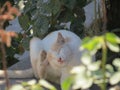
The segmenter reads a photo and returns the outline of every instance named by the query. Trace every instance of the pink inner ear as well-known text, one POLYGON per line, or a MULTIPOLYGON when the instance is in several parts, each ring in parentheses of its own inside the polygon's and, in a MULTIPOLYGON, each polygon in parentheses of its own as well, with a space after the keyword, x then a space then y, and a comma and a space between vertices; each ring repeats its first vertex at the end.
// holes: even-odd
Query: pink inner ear
POLYGON ((62 44, 66 41, 65 40, 61 33, 59 31, 58 33, 57 42, 62 44))
POLYGON ((62 60, 61 56, 58 60, 58 62, 63 63, 65 61, 63 60, 62 60))
POLYGON ((59 31, 58 34, 58 36, 62 37, 62 35, 59 31))

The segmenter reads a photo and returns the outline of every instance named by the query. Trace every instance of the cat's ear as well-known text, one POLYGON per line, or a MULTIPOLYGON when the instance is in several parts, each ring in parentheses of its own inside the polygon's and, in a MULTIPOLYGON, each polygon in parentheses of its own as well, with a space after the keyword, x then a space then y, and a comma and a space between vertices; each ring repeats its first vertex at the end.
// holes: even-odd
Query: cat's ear
POLYGON ((43 61, 46 59, 47 53, 45 50, 42 50, 40 53, 40 60, 43 61))
POLYGON ((62 44, 66 43, 65 42, 65 39, 64 38, 60 32, 58 32, 57 43, 62 44))

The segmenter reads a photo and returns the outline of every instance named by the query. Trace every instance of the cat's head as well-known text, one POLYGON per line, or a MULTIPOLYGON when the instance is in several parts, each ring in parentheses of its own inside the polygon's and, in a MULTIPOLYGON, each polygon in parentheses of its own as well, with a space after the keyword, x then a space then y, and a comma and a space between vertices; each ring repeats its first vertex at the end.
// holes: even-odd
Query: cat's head
POLYGON ((69 42, 69 38, 64 38, 60 32, 59 32, 55 42, 53 44, 51 48, 47 53, 47 58, 49 62, 51 65, 51 66, 56 67, 62 67, 66 66, 69 62, 69 60, 70 60, 72 55, 72 51, 68 43, 69 42))

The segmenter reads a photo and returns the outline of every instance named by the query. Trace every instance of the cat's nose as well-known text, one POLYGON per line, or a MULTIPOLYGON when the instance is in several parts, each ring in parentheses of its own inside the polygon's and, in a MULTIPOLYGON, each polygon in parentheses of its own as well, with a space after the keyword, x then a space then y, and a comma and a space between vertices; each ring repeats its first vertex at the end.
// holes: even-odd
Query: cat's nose
POLYGON ((60 57, 58 60, 58 62, 63 63, 65 61, 60 57))

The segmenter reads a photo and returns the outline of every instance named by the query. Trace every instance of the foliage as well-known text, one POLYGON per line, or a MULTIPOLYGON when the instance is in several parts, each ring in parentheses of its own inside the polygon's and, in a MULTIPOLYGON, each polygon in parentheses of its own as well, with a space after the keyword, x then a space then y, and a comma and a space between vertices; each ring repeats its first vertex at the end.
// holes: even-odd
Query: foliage
MULTIPOLYGON (((115 85, 120 82, 120 58, 115 58, 117 59, 113 60, 113 66, 109 64, 106 64, 106 58, 104 57, 108 57, 107 56, 103 54, 108 54, 103 51, 104 48, 107 52, 107 48, 108 48, 112 51, 116 52, 120 52, 120 48, 118 46, 120 43, 120 38, 115 35, 116 34, 111 33, 107 33, 104 35, 100 36, 96 36, 92 38, 86 37, 87 38, 83 39, 82 46, 81 45, 80 50, 85 50, 85 51, 82 56, 81 59, 82 64, 80 66, 74 67, 71 71, 71 76, 66 79, 62 84, 62 90, 69 90, 71 87, 74 90, 81 88, 81 89, 85 89, 89 88, 94 84, 96 84, 101 87, 101 90, 107 90, 106 84, 109 83, 112 85, 115 85), (96 61, 93 61, 94 57, 93 57, 99 49, 101 49, 102 47, 102 51, 103 55, 101 59, 101 62, 100 60, 96 61), (111 48, 112 46, 112 50, 111 48), (105 46, 107 47, 104 47, 105 46)), ((21 84, 13 86, 10 90, 15 90, 16 88, 22 90, 36 90, 36 89, 40 90, 44 90, 44 88, 42 87, 48 88, 50 90, 56 90, 54 86, 53 86, 47 82, 43 80, 40 80, 39 83, 36 83, 36 81, 24 82, 21 84)))
MULTIPOLYGON (((16 52, 17 54, 20 48, 18 44, 19 40, 18 42, 18 39, 14 39, 14 40, 10 38, 15 37, 19 36, 14 32, 8 31, 10 32, 8 32, 4 30, 7 25, 5 24, 9 22, 8 21, 12 20, 13 19, 17 16, 21 14, 19 13, 17 8, 13 7, 10 2, 6 2, 5 4, 5 1, 1 1, 3 2, 0 2, 1 7, 0 12, 0 37, 2 42, 6 44, 5 48, 6 52, 7 63, 8 62, 10 62, 10 63, 6 64, 9 66, 12 64, 13 64, 13 62, 17 62, 17 60, 13 57, 16 52), (10 61, 11 60, 13 60, 12 63, 10 61), (11 46, 13 47, 10 47, 11 46)), ((0 52, 0 68, 2 68, 2 60, 1 62, 2 58, 2 52, 0 52)), ((13 0, 9 0, 12 2, 13 4, 13 0)))
POLYGON ((6 83, 7 89, 9 89, 9 81, 7 73, 6 59, 6 55, 5 46, 4 45, 6 45, 8 47, 12 46, 11 45, 11 40, 13 37, 17 37, 17 34, 15 32, 9 31, 9 32, 4 30, 4 26, 5 22, 11 20, 15 18, 15 16, 19 16, 20 14, 17 8, 11 6, 10 2, 6 2, 0 9, 0 40, 1 54, 0 52, 2 59, 2 61, 4 72, 6 83))
POLYGON ((84 12, 83 7, 88 3, 87 0, 54 0, 26 0, 24 3, 24 0, 20 0, 20 2, 18 2, 18 5, 23 12, 22 16, 19 17, 19 22, 25 32, 25 33, 27 37, 23 38, 25 42, 26 41, 30 39, 27 39, 31 37, 31 31, 33 35, 33 36, 37 36, 41 38, 42 38, 48 34, 49 33, 56 30, 61 29, 66 29, 70 30, 74 32, 78 35, 82 37, 84 36, 83 28, 84 28, 83 24, 85 20, 85 16, 84 12), (70 24, 70 26, 68 25, 66 24, 70 24), (31 28, 32 25, 32 30, 31 28))
POLYGON ((15 89, 20 90, 45 90, 45 88, 49 89, 50 90, 57 90, 55 87, 48 82, 44 80, 41 79, 37 84, 36 81, 37 80, 31 80, 27 82, 23 82, 22 84, 19 84, 12 86, 10 90, 17 90, 15 89))
MULTIPOLYGON (((107 33, 104 35, 100 36, 96 36, 92 38, 87 37, 83 40, 82 47, 81 45, 80 50, 88 50, 82 55, 81 60, 81 62, 84 64, 77 67, 74 67, 71 72, 73 75, 73 79, 69 78, 71 79, 67 78, 70 80, 69 87, 70 85, 74 85, 71 87, 74 89, 82 88, 80 89, 86 89, 90 87, 94 84, 96 84, 101 87, 101 90, 107 90, 106 84, 109 83, 112 85, 114 85, 120 82, 120 58, 115 58, 117 59, 113 60, 113 66, 109 64, 106 64, 107 54, 107 46, 111 51, 116 52, 120 52, 120 48, 119 46, 120 42, 120 38, 115 35, 116 34, 111 33, 107 33), (98 50, 101 49, 102 47, 102 61, 98 61, 100 60, 93 62, 92 60, 92 56, 95 55, 98 50), (115 70, 114 68, 115 66, 115 70), (72 84, 71 83, 72 81, 72 84)), ((65 81, 63 85, 63 88, 64 88, 68 87, 65 85, 69 83, 65 81)), ((63 89, 65 90, 70 90, 68 89, 63 89)))
MULTIPOLYGON (((15 16, 19 15, 20 14, 16 8, 11 6, 12 5, 8 2, 7 2, 1 7, 0 12, 0 42, 5 43, 7 47, 10 47, 11 45, 12 38, 11 40, 12 37, 17 37, 17 34, 14 32, 10 31, 8 32, 4 30, 4 28, 5 22, 11 20, 15 18, 15 16)), ((8 52, 7 55, 8 57, 12 57, 10 55, 12 55, 12 54, 11 52, 9 56, 9 54, 8 52)), ((12 48, 9 48, 6 50, 11 49, 12 51, 12 48)), ((2 59, 0 56, 0 61, 2 59)), ((1 52, 0 55, 2 54, 1 52)), ((1 63, 0 66, 1 68, 1 63)))

